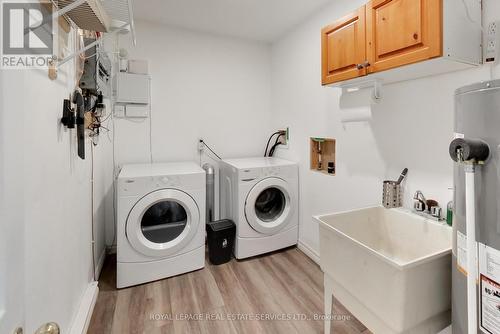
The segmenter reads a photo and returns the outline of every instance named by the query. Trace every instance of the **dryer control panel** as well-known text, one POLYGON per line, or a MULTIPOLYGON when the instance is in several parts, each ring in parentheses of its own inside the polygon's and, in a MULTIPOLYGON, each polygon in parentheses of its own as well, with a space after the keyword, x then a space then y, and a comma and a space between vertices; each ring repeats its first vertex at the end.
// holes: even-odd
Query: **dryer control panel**
POLYGON ((258 168, 250 169, 243 169, 239 171, 239 181, 244 182, 248 182, 253 181, 259 179, 270 177, 289 178, 293 178, 297 177, 297 166, 271 166, 269 167, 258 168))
POLYGON ((268 176, 277 176, 282 175, 282 169, 279 167, 266 167, 268 168, 263 168, 262 172, 263 176, 267 177, 268 176))

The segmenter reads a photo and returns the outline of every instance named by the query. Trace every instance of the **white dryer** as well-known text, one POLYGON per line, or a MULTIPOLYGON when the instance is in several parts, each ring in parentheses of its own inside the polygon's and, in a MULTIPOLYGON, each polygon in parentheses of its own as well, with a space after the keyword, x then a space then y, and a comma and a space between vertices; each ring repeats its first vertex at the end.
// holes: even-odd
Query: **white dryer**
POLYGON ((239 159, 224 160, 221 165, 221 217, 231 219, 235 222, 237 229, 234 254, 237 260, 269 252, 297 244, 298 240, 298 167, 296 163, 276 158, 247 158, 239 159))
POLYGON ((117 287, 120 288, 152 281, 196 270, 204 267, 205 251, 205 189, 206 179, 204 170, 194 163, 139 164, 124 166, 120 172, 117 185, 117 287))

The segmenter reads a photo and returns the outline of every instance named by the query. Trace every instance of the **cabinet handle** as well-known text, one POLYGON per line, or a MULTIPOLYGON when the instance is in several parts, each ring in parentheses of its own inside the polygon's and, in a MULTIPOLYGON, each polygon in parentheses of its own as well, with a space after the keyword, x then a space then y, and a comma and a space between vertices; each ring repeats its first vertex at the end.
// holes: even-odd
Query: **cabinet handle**
POLYGON ((363 62, 365 63, 357 64, 356 66, 358 70, 360 70, 368 67, 372 65, 367 61, 363 62))
POLYGON ((39 328, 36 330, 35 334, 59 334, 60 332, 60 328, 58 324, 53 322, 50 322, 43 325, 39 328))

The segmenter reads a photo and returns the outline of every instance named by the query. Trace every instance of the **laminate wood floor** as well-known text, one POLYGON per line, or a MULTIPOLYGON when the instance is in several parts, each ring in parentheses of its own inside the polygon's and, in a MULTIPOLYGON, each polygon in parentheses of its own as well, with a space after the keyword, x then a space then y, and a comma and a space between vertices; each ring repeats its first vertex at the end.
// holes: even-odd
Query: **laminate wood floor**
MULTIPOLYGON (((88 332, 90 334, 114 334, 201 333, 219 334, 232 333, 271 333, 302 334, 323 332, 323 320, 318 318, 323 315, 323 276, 319 267, 299 250, 294 247, 284 250, 242 261, 233 260, 229 263, 218 266, 210 265, 208 260, 204 269, 186 274, 133 287, 117 290, 115 286, 116 274, 116 258, 108 257, 99 282, 100 291, 88 332), (292 316, 291 320, 283 319, 292 316)), ((334 300, 333 311, 337 319, 332 322, 332 333, 338 334, 357 333, 371 333, 338 302, 334 300)))

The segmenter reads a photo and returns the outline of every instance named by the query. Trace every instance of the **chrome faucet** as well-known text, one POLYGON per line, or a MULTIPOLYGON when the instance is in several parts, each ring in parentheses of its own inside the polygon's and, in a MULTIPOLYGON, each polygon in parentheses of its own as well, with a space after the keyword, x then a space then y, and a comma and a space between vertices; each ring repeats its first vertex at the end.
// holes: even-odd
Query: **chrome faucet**
POLYGON ((414 198, 415 202, 414 205, 414 209, 419 212, 424 212, 426 209, 426 199, 422 192, 423 191, 417 190, 413 198, 414 198))
POLYGON ((414 205, 414 209, 419 215, 439 221, 443 221, 445 219, 441 217, 442 210, 439 206, 436 201, 432 200, 427 200, 421 190, 417 190, 414 195, 413 199, 415 200, 414 205))

